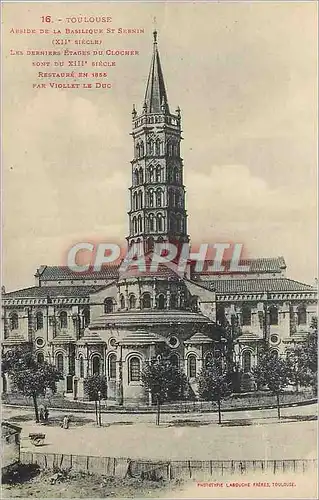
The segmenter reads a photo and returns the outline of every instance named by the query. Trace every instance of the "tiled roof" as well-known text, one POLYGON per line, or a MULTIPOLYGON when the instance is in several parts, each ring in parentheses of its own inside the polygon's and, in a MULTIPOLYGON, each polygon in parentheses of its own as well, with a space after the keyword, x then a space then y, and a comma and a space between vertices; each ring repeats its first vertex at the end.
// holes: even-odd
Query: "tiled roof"
POLYGON ((97 332, 93 331, 88 328, 86 328, 84 332, 84 336, 78 340, 77 344, 96 343, 100 343, 104 342, 104 341, 97 332))
MULTIPOLYGON (((285 259, 281 256, 280 257, 268 258, 261 258, 241 260, 239 263, 240 266, 248 266, 249 270, 244 272, 242 271, 237 271, 241 274, 252 273, 279 273, 286 269, 285 259)), ((214 261, 207 260, 205 262, 203 271, 198 272, 194 271, 194 275, 209 274, 215 274, 215 275, 228 273, 231 274, 236 274, 236 271, 230 271, 231 260, 226 260, 221 263, 221 265, 225 266, 225 270, 212 272, 213 271, 207 271, 207 268, 213 265, 214 261)))
POLYGON ((119 339, 119 344, 126 345, 150 345, 154 343, 166 342, 165 338, 153 333, 146 330, 138 330, 130 333, 120 340, 119 339))
POLYGON ((53 338, 52 343, 55 344, 66 343, 75 342, 76 340, 71 334, 66 331, 61 331, 53 338))
POLYGON ((87 271, 81 272, 72 271, 69 267, 65 266, 41 266, 38 270, 35 276, 40 276, 41 281, 62 280, 85 280, 118 279, 118 269, 119 265, 103 265, 100 271, 94 271, 93 267, 89 268, 87 271))
POLYGON ((164 325, 175 324, 180 324, 180 325, 192 323, 210 323, 209 318, 201 314, 179 310, 170 310, 166 311, 152 310, 132 311, 134 310, 126 312, 120 312, 105 314, 100 316, 91 322, 90 328, 105 328, 109 325, 131 325, 143 326, 145 325, 149 326, 153 324, 160 324, 164 325))
POLYGON ((9 336, 5 339, 2 340, 2 343, 5 344, 15 344, 19 345, 23 343, 28 343, 29 341, 25 339, 22 335, 17 332, 10 332, 9 336))
POLYGON ((262 339, 262 337, 257 335, 257 334, 249 332, 246 332, 244 333, 238 337, 237 341, 241 343, 244 342, 250 342, 261 341, 262 339))
POLYGON ((3 294, 2 299, 20 298, 33 298, 60 297, 89 297, 90 293, 93 293, 101 290, 106 287, 103 285, 85 285, 81 286, 52 286, 32 287, 14 291, 3 294))
POLYGON ((293 280, 285 278, 263 279, 256 278, 258 279, 234 279, 206 280, 201 282, 201 285, 211 290, 215 290, 217 294, 231 293, 260 292, 295 292, 302 291, 315 292, 315 288, 309 285, 293 280))
POLYGON ((136 266, 131 263, 127 269, 128 270, 121 271, 121 267, 119 270, 119 279, 125 279, 135 277, 158 277, 176 279, 180 278, 177 271, 177 265, 174 263, 156 263, 155 260, 152 266, 152 253, 145 256, 144 264, 143 268, 136 266))
POLYGON ((197 332, 187 340, 183 343, 185 344, 196 345, 194 344, 213 343, 213 340, 204 334, 200 332, 197 332))

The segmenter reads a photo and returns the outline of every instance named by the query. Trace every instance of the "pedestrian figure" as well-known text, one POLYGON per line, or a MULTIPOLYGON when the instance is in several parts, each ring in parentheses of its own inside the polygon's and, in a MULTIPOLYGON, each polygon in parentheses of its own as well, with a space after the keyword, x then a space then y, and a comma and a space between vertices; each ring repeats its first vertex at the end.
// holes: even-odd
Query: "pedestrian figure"
POLYGON ((68 416, 66 415, 63 420, 63 427, 64 429, 68 429, 69 427, 69 420, 70 420, 68 416))
POLYGON ((44 418, 45 422, 48 422, 49 412, 47 406, 48 405, 45 405, 44 410, 44 418))

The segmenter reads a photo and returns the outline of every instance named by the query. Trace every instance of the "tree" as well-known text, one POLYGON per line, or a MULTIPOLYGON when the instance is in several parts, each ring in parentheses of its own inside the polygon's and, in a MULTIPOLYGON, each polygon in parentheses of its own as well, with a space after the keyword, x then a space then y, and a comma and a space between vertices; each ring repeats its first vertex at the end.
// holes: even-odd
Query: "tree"
POLYGON ((201 371, 199 379, 199 384, 198 388, 200 397, 206 401, 217 402, 218 408, 218 422, 220 425, 222 421, 221 416, 221 401, 231 394, 231 384, 229 372, 223 367, 221 360, 215 359, 207 364, 201 371))
POLYGON ((280 409, 280 395, 285 387, 290 383, 291 373, 290 361, 279 357, 275 353, 271 352, 267 346, 261 351, 257 365, 252 370, 254 377, 258 387, 266 385, 271 392, 276 396, 278 417, 279 419, 281 418, 280 409))
POLYGON ((95 406, 96 420, 97 424, 101 426, 101 412, 100 403, 101 399, 107 399, 107 380, 105 376, 100 374, 96 374, 91 376, 84 380, 84 390, 90 401, 95 401, 95 406), (99 414, 98 411, 98 402, 99 404, 99 414))
POLYGON ((37 400, 39 396, 44 396, 48 388, 54 393, 56 392, 56 385, 59 380, 63 380, 63 375, 52 365, 46 362, 39 363, 35 358, 34 353, 31 349, 18 347, 10 350, 3 354, 2 361, 2 372, 7 373, 10 377, 14 387, 24 395, 32 398, 34 406, 36 422, 39 422, 39 413, 37 400))
POLYGON ((311 387, 316 394, 317 390, 318 364, 318 349, 317 326, 316 318, 313 319, 311 331, 309 332, 305 341, 294 346, 287 354, 287 358, 290 364, 291 370, 291 379, 298 391, 298 386, 311 387))
POLYGON ((151 392, 152 399, 157 405, 156 425, 159 425, 160 421, 160 406, 166 401, 170 401, 182 399, 185 392, 187 381, 185 374, 184 374, 166 358, 161 357, 144 365, 141 376, 143 385, 151 392))

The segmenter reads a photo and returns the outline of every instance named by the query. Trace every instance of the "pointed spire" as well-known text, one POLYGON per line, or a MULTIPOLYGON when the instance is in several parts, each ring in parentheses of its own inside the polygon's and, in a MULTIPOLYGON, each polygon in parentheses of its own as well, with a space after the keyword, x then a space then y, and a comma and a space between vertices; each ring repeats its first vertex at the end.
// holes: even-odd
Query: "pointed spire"
POLYGON ((157 32, 158 31, 154 30, 153 35, 154 40, 153 43, 153 53, 152 57, 150 70, 146 89, 144 106, 146 105, 147 112, 152 113, 160 113, 164 110, 169 112, 169 109, 167 101, 167 96, 164 81, 160 60, 159 54, 157 46, 157 32))

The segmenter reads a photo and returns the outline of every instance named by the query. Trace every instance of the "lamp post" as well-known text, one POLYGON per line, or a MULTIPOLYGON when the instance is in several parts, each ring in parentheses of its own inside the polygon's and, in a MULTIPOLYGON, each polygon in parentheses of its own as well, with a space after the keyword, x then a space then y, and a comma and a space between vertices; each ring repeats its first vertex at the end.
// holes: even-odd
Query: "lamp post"
POLYGON ((98 410, 98 421, 100 428, 101 426, 101 391, 98 391, 98 403, 99 401, 98 410))

